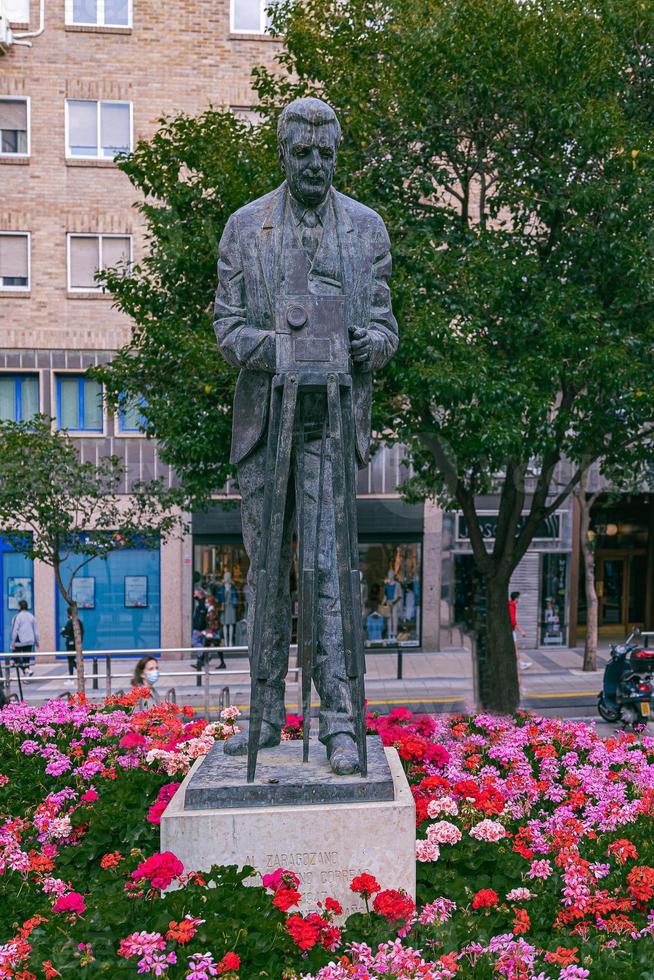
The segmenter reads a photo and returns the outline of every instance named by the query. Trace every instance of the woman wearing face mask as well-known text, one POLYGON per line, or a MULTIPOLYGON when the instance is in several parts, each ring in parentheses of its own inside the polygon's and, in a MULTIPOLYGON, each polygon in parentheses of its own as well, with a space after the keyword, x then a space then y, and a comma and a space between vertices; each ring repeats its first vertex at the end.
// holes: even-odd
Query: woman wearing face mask
POLYGON ((137 662, 132 680, 132 687, 147 687, 149 690, 149 701, 155 703, 159 703, 161 699, 159 693, 156 691, 155 686, 159 678, 159 670, 157 660, 149 656, 144 656, 137 662))

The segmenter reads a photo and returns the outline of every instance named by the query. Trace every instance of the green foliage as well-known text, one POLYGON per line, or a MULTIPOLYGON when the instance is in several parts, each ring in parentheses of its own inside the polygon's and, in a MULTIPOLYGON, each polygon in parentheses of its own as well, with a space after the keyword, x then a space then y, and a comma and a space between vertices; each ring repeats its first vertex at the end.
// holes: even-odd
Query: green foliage
POLYGON ((82 566, 97 557, 106 559, 112 551, 135 543, 156 545, 177 527, 178 518, 174 511, 178 498, 177 494, 165 490, 160 481, 133 485, 128 502, 124 501, 125 477, 123 464, 116 456, 104 457, 97 463, 80 461, 79 450, 66 433, 52 429, 52 420, 43 415, 26 422, 0 422, 0 533, 10 541, 14 548, 32 560, 40 560, 54 568, 58 586, 65 600, 71 603, 71 580, 82 566), (61 564, 71 556, 77 557, 69 582, 61 579, 61 564))
POLYGON ((137 206, 147 222, 147 251, 142 262, 127 275, 120 269, 109 273, 106 280, 119 307, 133 318, 135 325, 132 340, 107 368, 98 370, 111 403, 117 405, 128 396, 143 398, 147 433, 158 437, 164 458, 173 465, 189 495, 200 500, 225 482, 231 437, 231 406, 235 376, 218 352, 212 329, 212 308, 215 291, 218 242, 228 216, 252 197, 252 187, 262 194, 274 188, 279 174, 270 126, 254 128, 225 111, 211 109, 197 118, 186 116, 161 120, 161 127, 150 142, 142 140, 120 166, 144 197, 137 206))

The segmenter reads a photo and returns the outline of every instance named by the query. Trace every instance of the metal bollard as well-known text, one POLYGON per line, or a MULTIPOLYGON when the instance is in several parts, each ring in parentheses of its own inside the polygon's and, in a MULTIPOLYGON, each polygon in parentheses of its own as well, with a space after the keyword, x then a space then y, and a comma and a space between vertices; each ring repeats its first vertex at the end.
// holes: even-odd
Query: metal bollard
POLYGON ((219 706, 221 710, 226 707, 230 707, 230 688, 226 686, 221 689, 219 696, 219 706))
POLYGON ((397 679, 403 679, 403 652, 401 648, 397 646, 396 650, 397 654, 397 679))
POLYGON ((94 690, 98 690, 98 661, 95 657, 93 660, 93 667, 92 672, 93 676, 92 689, 94 690))
POLYGON ((105 659, 106 663, 106 667, 105 696, 107 697, 111 696, 112 690, 111 665, 111 657, 107 656, 105 659))

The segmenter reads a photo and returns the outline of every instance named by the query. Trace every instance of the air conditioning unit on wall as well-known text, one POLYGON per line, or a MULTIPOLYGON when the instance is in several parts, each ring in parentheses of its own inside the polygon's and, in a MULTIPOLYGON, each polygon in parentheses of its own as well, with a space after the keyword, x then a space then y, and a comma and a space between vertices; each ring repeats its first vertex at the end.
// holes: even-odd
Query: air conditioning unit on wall
POLYGON ((13 38, 11 29, 4 5, 3 0, 0 0, 0 55, 7 54, 13 43, 13 38))

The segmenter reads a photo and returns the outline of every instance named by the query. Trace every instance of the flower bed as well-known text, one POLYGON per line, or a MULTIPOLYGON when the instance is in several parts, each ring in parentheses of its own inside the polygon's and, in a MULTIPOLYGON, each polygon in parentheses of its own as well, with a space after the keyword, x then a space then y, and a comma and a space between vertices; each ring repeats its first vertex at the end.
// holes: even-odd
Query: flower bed
MULTIPOLYGON (((236 730, 236 710, 228 709, 221 722, 208 725, 189 709, 165 704, 138 711, 138 692, 97 705, 56 700, 40 707, 10 704, 0 712, 0 977, 21 980, 75 976, 135 977, 139 975, 200 980, 211 977, 328 980, 383 978, 554 980, 654 977, 654 738, 623 735, 603 741, 585 724, 526 717, 503 719, 488 716, 414 719, 405 708, 368 722, 399 751, 416 800, 418 908, 405 893, 381 888, 363 867, 350 886, 361 900, 361 911, 339 926, 339 905, 327 895, 320 909, 303 916, 297 910, 303 882, 288 868, 259 879, 250 869, 218 868, 199 875, 159 849, 160 816, 193 760, 236 730), (161 894, 173 882, 178 890, 161 894)), ((296 737, 301 725, 293 717, 285 737, 296 737)))

